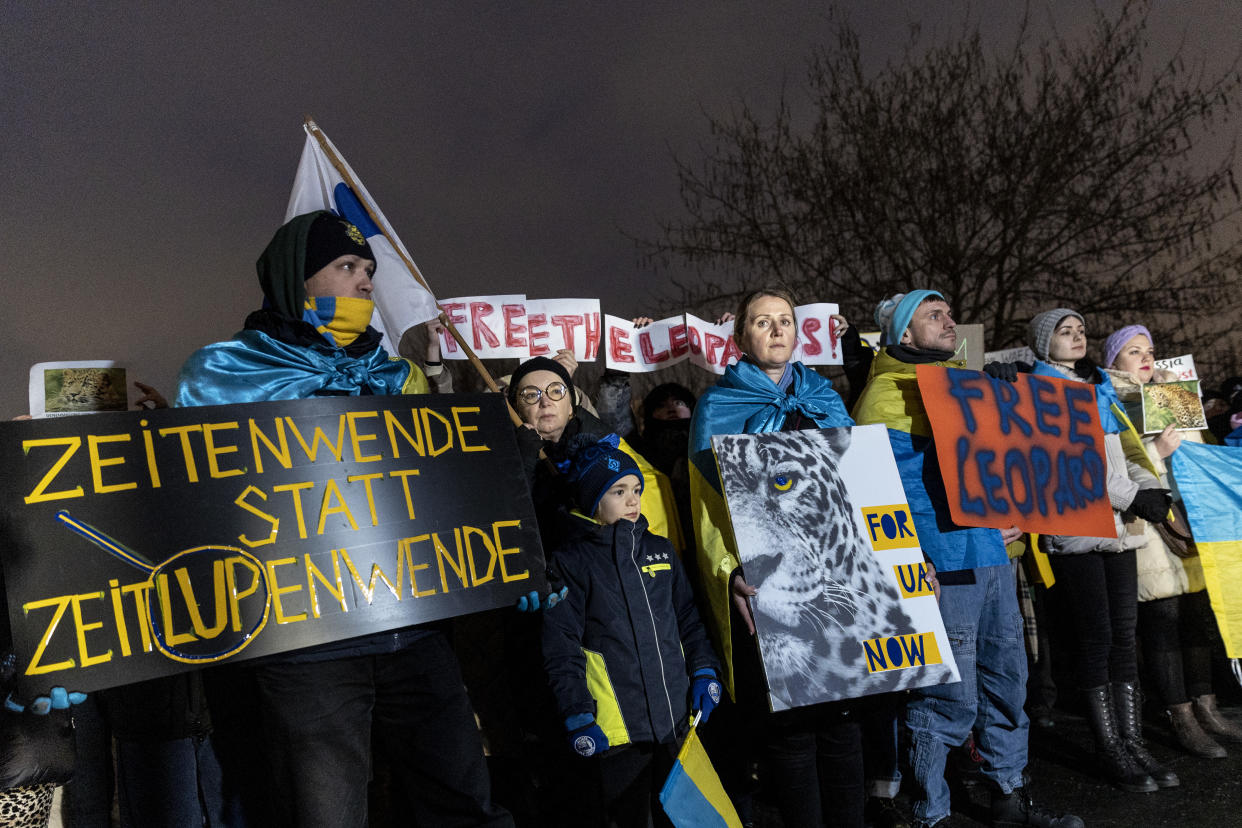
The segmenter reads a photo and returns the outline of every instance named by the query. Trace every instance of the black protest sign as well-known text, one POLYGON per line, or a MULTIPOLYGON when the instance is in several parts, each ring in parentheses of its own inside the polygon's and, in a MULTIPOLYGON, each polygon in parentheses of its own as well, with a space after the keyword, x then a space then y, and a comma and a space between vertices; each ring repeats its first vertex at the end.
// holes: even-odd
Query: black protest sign
POLYGON ((0 552, 23 691, 43 691, 54 685, 89 691, 231 660, 253 658, 506 605, 544 584, 543 554, 512 427, 499 395, 348 397, 93 415, 0 424, 0 552))

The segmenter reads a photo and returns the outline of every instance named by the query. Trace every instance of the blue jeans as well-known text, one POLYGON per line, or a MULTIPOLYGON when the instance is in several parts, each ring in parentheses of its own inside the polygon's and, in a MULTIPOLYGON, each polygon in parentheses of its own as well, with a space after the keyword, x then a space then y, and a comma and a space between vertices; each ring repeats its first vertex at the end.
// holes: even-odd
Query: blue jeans
POLYGON ((950 791, 944 776, 948 751, 964 742, 974 728, 976 732, 976 746, 984 762, 982 770, 1006 795, 1022 785, 1022 774, 1027 762, 1029 721, 1023 709, 1027 671, 1022 622, 1017 603, 1016 584, 1009 564, 940 574, 941 586, 940 612, 962 681, 913 690, 906 717, 911 734, 911 766, 920 794, 913 811, 918 820, 928 826, 950 815, 950 791))

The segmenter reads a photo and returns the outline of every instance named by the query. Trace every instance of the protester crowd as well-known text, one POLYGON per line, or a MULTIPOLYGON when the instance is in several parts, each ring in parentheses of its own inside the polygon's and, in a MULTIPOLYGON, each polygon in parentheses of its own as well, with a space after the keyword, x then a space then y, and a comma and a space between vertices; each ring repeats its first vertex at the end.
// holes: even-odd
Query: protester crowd
MULTIPOLYGON (((744 356, 700 395, 677 383, 662 383, 634 402, 629 374, 605 373, 594 406, 574 381, 579 368, 569 352, 526 360, 509 376, 504 393, 521 424, 514 431, 547 560, 549 589, 524 596, 517 606, 447 623, 424 624, 82 695, 69 686, 35 700, 9 695, 1 722, 0 824, 44 826, 54 786, 69 780, 64 822, 76 828, 111 825, 115 808, 122 826, 640 826, 669 824, 658 795, 693 722, 743 825, 758 825, 757 799, 772 803, 785 827, 933 825, 950 816, 950 756, 965 753, 989 789, 993 825, 1082 826, 1069 801, 1048 807, 1027 775, 1030 726, 1055 727, 1053 699, 1078 696, 1094 735, 1098 761, 1081 772, 1127 792, 1148 793, 1180 782, 1145 746, 1143 716, 1163 712, 1183 750, 1205 760, 1224 757, 1242 741, 1242 730, 1219 712, 1211 680, 1220 644, 1193 539, 1168 527, 1173 498, 1168 463, 1183 441, 1221 442, 1242 422, 1242 378, 1204 395, 1210 429, 1140 436, 1126 415, 1126 401, 1152 380, 1159 344, 1137 318, 1106 332, 1088 331, 1080 312, 1060 307, 1034 314, 1027 333, 1034 364, 988 363, 983 371, 1004 383, 1026 372, 1092 385, 1105 437, 1106 488, 1115 530, 1109 537, 1027 536, 1018 529, 965 528, 952 521, 916 370, 919 365, 959 366, 952 298, 926 285, 876 300, 882 348, 874 356, 847 319, 834 317, 844 347, 847 392, 792 357, 797 339, 793 296, 777 286, 750 293, 733 312, 734 338, 744 356), (885 426, 961 681, 773 712, 751 613, 757 592, 738 554, 710 438, 856 425, 885 426), (1056 585, 1049 590, 1031 576, 1034 548, 1048 555, 1056 585), (482 636, 501 642, 501 657, 479 658, 470 640, 482 636), (1072 629, 1071 645, 1048 640, 1048 626, 1072 629), (1033 633, 1023 619, 1056 619, 1033 633), (912 808, 894 804, 904 782, 912 808), (1049 669, 1062 659, 1069 677, 1049 669)), ((454 376, 441 365, 435 322, 412 360, 385 353, 370 320, 375 257, 357 229, 329 212, 301 215, 281 227, 257 263, 263 302, 234 337, 191 354, 179 378, 174 407, 332 396, 452 393, 454 376)), ((1 676, 8 694, 15 664, 10 657, 1 676)))

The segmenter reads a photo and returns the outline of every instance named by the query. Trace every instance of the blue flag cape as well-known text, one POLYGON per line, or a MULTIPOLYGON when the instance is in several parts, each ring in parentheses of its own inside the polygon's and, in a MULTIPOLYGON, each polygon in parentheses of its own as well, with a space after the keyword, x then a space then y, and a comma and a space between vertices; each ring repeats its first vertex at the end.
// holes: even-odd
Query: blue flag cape
MULTIPOLYGON (((998 529, 959 526, 952 521, 928 417, 917 384, 917 365, 898 360, 885 349, 874 359, 868 383, 855 407, 855 415, 860 424, 885 424, 923 553, 939 571, 953 571, 1008 564, 1008 558, 998 529)), ((964 362, 936 362, 938 366, 961 368, 964 362)))
POLYGON ((730 622, 730 575, 739 564, 718 468, 711 446, 712 435, 770 432, 781 429, 790 414, 796 412, 813 421, 819 428, 854 426, 833 384, 799 362, 790 363, 791 381, 786 394, 760 367, 744 360, 729 366, 716 385, 708 389, 696 404, 690 435, 690 468, 691 504, 697 542, 697 563, 710 605, 709 627, 724 662, 726 687, 733 693, 733 679, 730 622))
POLYGON ((244 330, 229 340, 209 345, 193 353, 180 371, 175 406, 248 403, 271 400, 304 399, 323 394, 360 395, 364 393, 376 394, 427 393, 427 383, 421 372, 405 359, 391 358, 379 347, 360 357, 349 357, 343 349, 326 344, 311 346, 289 345, 257 330, 244 330))
MULTIPOLYGON (((1113 405, 1119 410, 1124 411, 1123 405, 1107 373, 1096 367, 1096 371, 1103 379, 1099 384, 1093 384, 1101 425, 1106 434, 1122 433, 1128 427, 1114 414, 1113 405)), ((1037 360, 1031 373, 1061 379, 1074 379, 1046 362, 1037 360)), ((1078 380, 1090 384, 1086 380, 1078 380)))

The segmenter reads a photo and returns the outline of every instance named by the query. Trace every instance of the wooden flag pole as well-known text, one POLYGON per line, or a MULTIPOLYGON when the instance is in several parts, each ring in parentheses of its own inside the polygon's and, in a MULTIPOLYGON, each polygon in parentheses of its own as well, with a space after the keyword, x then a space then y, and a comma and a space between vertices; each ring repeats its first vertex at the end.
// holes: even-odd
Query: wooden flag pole
MULTIPOLYGON (((324 153, 345 182, 357 194, 360 189, 347 167, 337 155, 324 134, 310 116, 306 116, 305 126, 308 132, 315 137, 324 153)), ((429 294, 434 295, 418 268, 388 231, 385 223, 381 221, 367 201, 360 198, 358 200, 373 222, 385 236, 412 276, 429 294)), ((485 366, 461 336, 447 315, 442 312, 437 316, 441 324, 454 338, 487 386, 491 391, 499 393, 499 388, 485 366)), ((516 427, 524 423, 505 397, 511 419, 516 427)))

